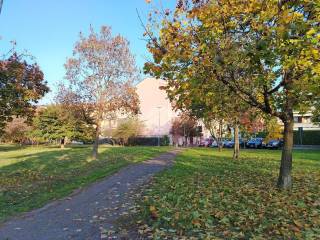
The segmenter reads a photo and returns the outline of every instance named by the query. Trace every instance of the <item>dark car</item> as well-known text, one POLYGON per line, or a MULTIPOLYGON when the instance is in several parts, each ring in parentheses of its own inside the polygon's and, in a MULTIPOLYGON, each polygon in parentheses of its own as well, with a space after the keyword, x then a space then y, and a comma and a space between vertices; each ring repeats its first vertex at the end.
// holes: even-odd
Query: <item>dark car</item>
POLYGON ((263 138, 253 138, 249 140, 246 145, 247 148, 263 148, 263 138))
POLYGON ((271 140, 267 143, 266 148, 271 149, 278 149, 282 147, 283 147, 283 140, 271 140))
POLYGON ((212 143, 214 140, 212 138, 208 138, 204 140, 201 140, 199 145, 197 146, 202 147, 210 147, 212 143))
MULTIPOLYGON (((224 145, 224 147, 229 148, 233 148, 235 144, 234 140, 228 140, 230 141, 226 141, 224 145)), ((239 145, 240 147, 244 147, 244 143, 245 144, 243 140, 241 139, 239 139, 239 145)))
POLYGON ((218 143, 215 139, 210 146, 211 147, 213 148, 218 147, 218 143))
POLYGON ((234 144, 233 140, 227 140, 223 141, 223 147, 227 148, 231 148, 235 145, 234 144))
POLYGON ((222 147, 227 147, 231 141, 231 139, 223 139, 221 143, 222 145, 222 147))

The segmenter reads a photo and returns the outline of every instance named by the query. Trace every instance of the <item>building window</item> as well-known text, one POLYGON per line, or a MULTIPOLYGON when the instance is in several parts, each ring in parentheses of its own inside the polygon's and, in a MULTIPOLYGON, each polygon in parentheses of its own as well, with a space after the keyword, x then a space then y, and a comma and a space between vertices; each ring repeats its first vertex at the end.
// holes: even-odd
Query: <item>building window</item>
POLYGON ((302 117, 300 116, 295 116, 294 119, 294 123, 302 123, 302 117))

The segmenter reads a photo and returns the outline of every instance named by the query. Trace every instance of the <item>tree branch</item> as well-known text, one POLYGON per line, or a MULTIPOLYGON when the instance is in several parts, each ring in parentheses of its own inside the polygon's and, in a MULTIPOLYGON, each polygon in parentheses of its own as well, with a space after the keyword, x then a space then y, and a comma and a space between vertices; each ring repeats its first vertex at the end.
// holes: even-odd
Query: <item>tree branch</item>
POLYGON ((269 96, 270 95, 278 91, 284 84, 284 80, 281 80, 279 84, 272 89, 266 92, 269 96))
POLYGON ((0 0, 0 15, 1 13, 1 12, 3 4, 3 0, 0 0))

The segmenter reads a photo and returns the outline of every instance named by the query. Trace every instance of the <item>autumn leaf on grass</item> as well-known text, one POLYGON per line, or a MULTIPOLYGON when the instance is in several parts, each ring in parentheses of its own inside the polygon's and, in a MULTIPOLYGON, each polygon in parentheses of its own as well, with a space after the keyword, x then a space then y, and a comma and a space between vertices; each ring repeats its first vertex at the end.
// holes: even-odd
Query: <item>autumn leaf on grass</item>
POLYGON ((300 221, 294 220, 293 219, 294 224, 300 229, 304 227, 303 226, 302 223, 298 222, 300 221))
POLYGON ((192 222, 192 224, 196 226, 196 227, 200 227, 201 225, 199 219, 193 219, 192 222))
POLYGON ((149 209, 151 214, 151 218, 155 220, 156 219, 158 218, 158 214, 155 206, 150 206, 149 209))

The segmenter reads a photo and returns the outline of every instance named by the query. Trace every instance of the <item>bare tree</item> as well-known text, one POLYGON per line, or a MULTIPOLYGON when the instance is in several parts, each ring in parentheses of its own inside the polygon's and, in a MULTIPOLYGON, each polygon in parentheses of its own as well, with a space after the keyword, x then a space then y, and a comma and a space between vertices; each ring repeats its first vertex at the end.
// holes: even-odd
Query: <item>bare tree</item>
POLYGON ((129 42, 120 35, 112 36, 111 27, 102 26, 99 34, 95 32, 91 26, 90 33, 87 37, 80 33, 80 39, 75 45, 73 57, 69 58, 65 64, 66 72, 66 78, 70 84, 66 88, 69 92, 73 92, 78 104, 90 106, 91 114, 95 127, 95 135, 93 151, 92 155, 93 159, 97 159, 99 138, 101 131, 101 122, 107 119, 111 119, 120 114, 137 114, 139 111, 139 101, 133 84, 137 77, 137 71, 134 58, 129 49, 129 42))
POLYGON ((1 13, 3 4, 3 0, 0 0, 0 15, 1 13))
POLYGON ((198 123, 196 118, 191 116, 187 113, 183 113, 178 117, 174 119, 173 118, 172 125, 170 131, 170 133, 173 137, 173 141, 175 145, 178 143, 179 138, 183 136, 184 140, 183 146, 187 146, 188 142, 188 138, 190 140, 190 144, 193 144, 193 138, 199 136, 200 134, 197 130, 198 123))

